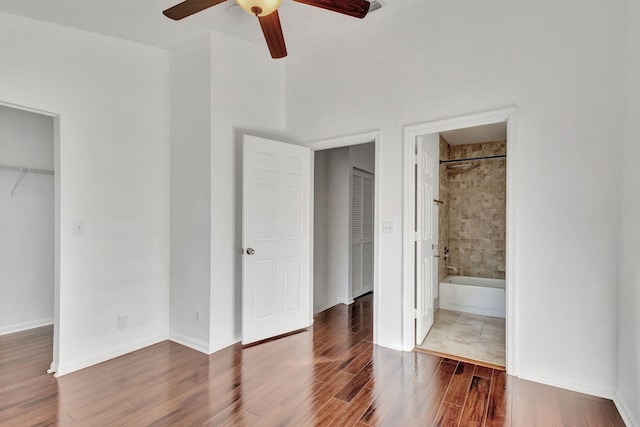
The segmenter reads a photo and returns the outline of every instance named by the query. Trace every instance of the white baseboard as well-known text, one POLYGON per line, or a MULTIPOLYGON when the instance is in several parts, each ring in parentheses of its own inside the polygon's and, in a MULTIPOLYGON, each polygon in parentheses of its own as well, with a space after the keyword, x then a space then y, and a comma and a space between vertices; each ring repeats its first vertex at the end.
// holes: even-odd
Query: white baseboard
POLYGON ((21 323, 0 327, 0 336, 3 335, 19 332, 40 327, 52 325, 54 321, 53 317, 47 317, 49 318, 40 319, 21 323))
POLYGON ((241 342, 241 337, 235 337, 231 342, 223 344, 219 344, 215 346, 211 347, 209 347, 207 355, 208 354, 212 354, 223 349, 238 343, 239 342, 241 342))
POLYGON ((570 379, 557 377, 519 369, 516 373, 516 377, 523 379, 568 390, 613 400, 615 396, 615 390, 607 387, 581 383, 570 379))
POLYGON ((140 341, 135 343, 94 354, 81 358, 76 359, 66 363, 63 362, 59 363, 55 376, 58 377, 86 368, 123 355, 140 349, 169 339, 167 335, 163 334, 155 337, 140 341))
POLYGON ((621 416, 627 427, 640 427, 640 424, 629 407, 626 401, 622 395, 617 391, 613 400, 621 416))
POLYGON ((209 348, 208 344, 204 342, 185 335, 174 332, 171 332, 169 339, 172 341, 177 343, 208 355, 209 353, 209 348))
POLYGON ((413 349, 412 347, 410 350, 406 350, 400 345, 396 345, 391 343, 385 342, 378 342, 376 344, 382 347, 388 348, 394 350, 403 352, 404 351, 412 351, 413 349))
POLYGON ((343 304, 348 305, 352 304, 355 301, 343 298, 339 298, 334 301, 327 304, 317 311, 314 310, 314 316, 317 314, 329 309, 339 304, 343 304))

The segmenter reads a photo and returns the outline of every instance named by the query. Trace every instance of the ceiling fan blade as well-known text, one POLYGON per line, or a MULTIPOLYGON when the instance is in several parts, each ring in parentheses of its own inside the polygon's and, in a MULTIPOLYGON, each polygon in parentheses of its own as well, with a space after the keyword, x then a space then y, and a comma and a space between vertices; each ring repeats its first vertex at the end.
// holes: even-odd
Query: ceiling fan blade
POLYGON ((367 14, 369 10, 370 4, 368 1, 364 0, 294 0, 296 1, 321 8, 359 18, 364 18, 367 14))
POLYGON ((163 11, 164 15, 174 20, 180 20, 191 15, 216 5, 225 1, 226 0, 186 0, 170 8, 163 11))
POLYGON ((266 16, 259 16, 258 18, 264 34, 266 42, 270 51, 272 58, 275 59, 286 57, 287 55, 286 47, 277 9, 273 12, 266 16))

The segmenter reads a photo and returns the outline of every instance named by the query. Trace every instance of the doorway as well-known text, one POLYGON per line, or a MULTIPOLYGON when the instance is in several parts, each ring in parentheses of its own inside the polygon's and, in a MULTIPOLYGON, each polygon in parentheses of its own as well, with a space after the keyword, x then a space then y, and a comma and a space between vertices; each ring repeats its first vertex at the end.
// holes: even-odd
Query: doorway
POLYGON ((314 181, 313 185, 314 201, 314 249, 313 310, 315 314, 338 304, 351 304, 354 299, 374 290, 373 276, 374 266, 374 190, 375 168, 375 146, 372 142, 363 144, 319 150, 314 153, 314 181))
MULTIPOLYGON (((505 279, 505 340, 506 358, 505 363, 507 372, 513 372, 515 368, 515 322, 514 309, 515 305, 514 256, 514 184, 513 162, 516 149, 515 132, 515 107, 441 120, 407 127, 404 133, 405 153, 404 186, 405 201, 404 206, 404 260, 403 301, 404 305, 403 326, 403 347, 406 351, 413 350, 416 345, 416 285, 417 260, 415 253, 416 232, 415 234, 416 191, 415 174, 416 144, 425 137, 440 138, 440 134, 444 132, 499 123, 506 123, 508 156, 506 160, 506 212, 504 273, 505 279)), ((438 282, 438 292, 433 292, 433 304, 436 309, 445 302, 442 287, 438 282)), ((438 268, 452 264, 443 264, 446 248, 437 245, 438 268)))
POLYGON ((0 283, 0 335, 25 336, 33 331, 40 336, 47 335, 53 342, 53 362, 56 358, 57 346, 55 322, 57 311, 57 296, 59 256, 59 178, 54 171, 58 171, 58 118, 52 114, 4 103, 0 103, 0 235, 0 269, 3 273, 0 283))
POLYGON ((377 290, 379 252, 377 243, 380 231, 379 218, 379 131, 318 141, 306 145, 312 150, 313 164, 313 205, 312 272, 313 293, 312 315, 339 303, 351 304, 355 298, 373 293, 373 341, 377 342, 377 319, 379 303, 377 290), (354 212, 354 208, 371 211, 370 215, 354 212), (330 224, 331 215, 340 215, 340 220, 330 224), (343 182, 334 188, 337 180, 343 182))
POLYGON ((435 307, 434 324, 426 336, 416 336, 416 349, 439 355, 466 360, 496 368, 503 369, 505 365, 505 228, 506 198, 506 122, 443 132, 434 137, 434 143, 439 149, 439 196, 437 201, 439 220, 434 220, 433 227, 439 230, 436 247, 440 249, 435 267, 436 289, 433 302, 435 307))

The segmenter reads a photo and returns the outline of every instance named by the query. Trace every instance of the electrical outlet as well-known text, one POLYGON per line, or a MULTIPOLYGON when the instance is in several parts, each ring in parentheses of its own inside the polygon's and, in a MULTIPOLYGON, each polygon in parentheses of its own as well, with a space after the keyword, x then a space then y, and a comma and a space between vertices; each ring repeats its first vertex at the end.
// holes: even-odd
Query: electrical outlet
POLYGON ((197 311, 195 313, 195 318, 196 322, 198 322, 199 324, 200 320, 200 313, 201 312, 197 311))
POLYGON ((84 224, 84 220, 74 220, 73 223, 73 234, 76 235, 83 235, 85 229, 84 224))
POLYGON ((122 314, 118 316, 118 329, 123 329, 127 327, 127 316, 126 314, 122 314))

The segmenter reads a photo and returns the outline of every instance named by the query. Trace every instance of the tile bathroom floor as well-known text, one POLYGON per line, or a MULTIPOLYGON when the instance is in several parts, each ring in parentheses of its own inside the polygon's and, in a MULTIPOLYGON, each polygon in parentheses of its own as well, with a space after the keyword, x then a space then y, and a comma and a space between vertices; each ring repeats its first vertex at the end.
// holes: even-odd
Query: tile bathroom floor
POLYGON ((501 318, 485 316, 440 309, 435 314, 434 324, 424 340, 418 347, 425 350, 460 357, 503 367, 505 366, 505 319, 501 318))

